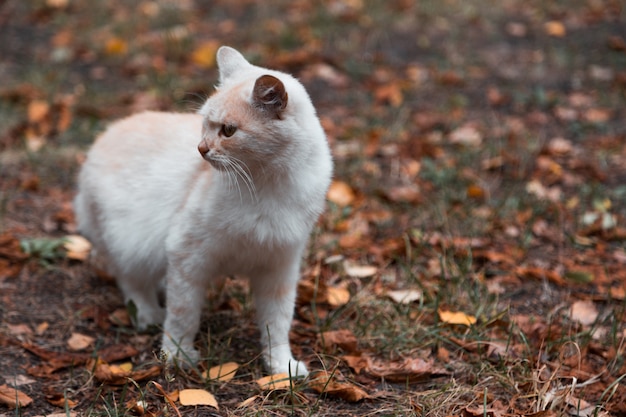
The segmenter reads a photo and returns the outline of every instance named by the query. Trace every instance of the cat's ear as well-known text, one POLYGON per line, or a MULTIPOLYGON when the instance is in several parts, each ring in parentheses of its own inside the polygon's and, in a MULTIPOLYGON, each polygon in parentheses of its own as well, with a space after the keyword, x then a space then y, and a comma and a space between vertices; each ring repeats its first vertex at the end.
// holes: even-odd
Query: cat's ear
POLYGON ((255 107, 259 108, 277 118, 281 118, 283 112, 287 105, 288 97, 284 84, 276 77, 269 75, 263 75, 256 80, 253 91, 253 102, 255 107))
POLYGON ((233 48, 226 46, 221 46, 217 52, 217 61, 220 77, 220 83, 227 79, 240 70, 252 66, 243 56, 243 55, 233 48))

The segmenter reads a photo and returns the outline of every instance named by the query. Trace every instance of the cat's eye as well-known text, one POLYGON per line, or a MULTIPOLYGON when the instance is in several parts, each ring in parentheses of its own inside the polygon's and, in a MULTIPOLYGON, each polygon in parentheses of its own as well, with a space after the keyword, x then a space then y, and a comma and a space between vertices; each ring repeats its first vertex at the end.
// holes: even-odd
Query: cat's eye
POLYGON ((237 127, 233 125, 228 124, 224 124, 221 128, 221 134, 226 137, 230 137, 237 131, 237 127))

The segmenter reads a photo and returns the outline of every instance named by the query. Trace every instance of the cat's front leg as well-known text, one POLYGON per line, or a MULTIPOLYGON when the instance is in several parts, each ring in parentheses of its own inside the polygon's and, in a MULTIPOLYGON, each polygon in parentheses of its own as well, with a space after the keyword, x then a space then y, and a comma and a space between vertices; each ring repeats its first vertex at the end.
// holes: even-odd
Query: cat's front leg
POLYGON ((257 314, 258 325, 261 333, 261 341, 263 349, 263 358, 268 369, 272 374, 287 373, 293 377, 300 376, 305 376, 309 373, 305 364, 293 358, 289 342, 289 332, 293 316, 299 272, 299 263, 295 263, 277 271, 252 278, 251 283, 257 314))
POLYGON ((170 267, 167 274, 166 305, 166 316, 162 341, 162 352, 166 357, 168 362, 178 362, 194 364, 199 360, 201 354, 193 347, 195 337, 199 328, 201 313, 205 297, 206 283, 197 273, 190 273, 190 268, 185 268, 185 262, 170 262, 170 267))

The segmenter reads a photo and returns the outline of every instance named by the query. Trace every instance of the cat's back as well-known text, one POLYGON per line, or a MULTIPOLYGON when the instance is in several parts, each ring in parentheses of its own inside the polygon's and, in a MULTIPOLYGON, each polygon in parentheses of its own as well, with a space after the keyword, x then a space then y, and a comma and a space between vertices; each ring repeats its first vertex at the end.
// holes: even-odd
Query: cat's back
POLYGON ((197 143, 200 137, 202 117, 196 114, 192 114, 146 111, 117 121, 112 124, 97 138, 88 154, 88 158, 96 154, 98 158, 112 158, 119 161, 120 157, 131 157, 147 158, 177 149, 192 150, 195 157, 197 143))

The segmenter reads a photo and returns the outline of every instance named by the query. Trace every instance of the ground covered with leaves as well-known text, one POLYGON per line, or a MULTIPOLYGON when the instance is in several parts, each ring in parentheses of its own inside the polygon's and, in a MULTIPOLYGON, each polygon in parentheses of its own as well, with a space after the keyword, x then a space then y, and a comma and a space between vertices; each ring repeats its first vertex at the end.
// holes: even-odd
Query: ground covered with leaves
POLYGON ((626 359, 626 14, 619 0, 506 0, 385 1, 349 0, 255 2, 246 0, 168 1, 8 0, 0 3, 0 274, 0 416, 33 415, 291 415, 626 416, 626 359), (255 64, 294 73, 310 91, 332 148, 336 166, 327 209, 313 235, 304 266, 292 336, 295 353, 317 371, 304 382, 265 381, 246 281, 234 279, 208 293, 199 345, 204 359, 196 370, 164 370, 157 356, 159 333, 134 332, 116 285, 83 262, 82 242, 76 238, 71 204, 76 172, 91 141, 113 119, 146 109, 194 111, 216 84, 215 51, 222 43, 238 48, 255 64))

